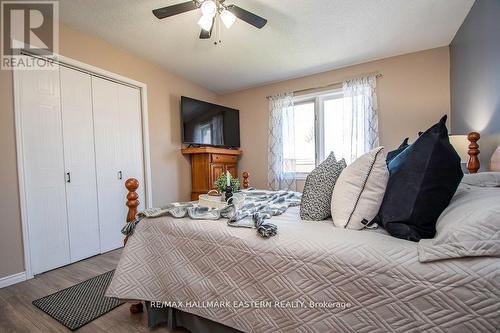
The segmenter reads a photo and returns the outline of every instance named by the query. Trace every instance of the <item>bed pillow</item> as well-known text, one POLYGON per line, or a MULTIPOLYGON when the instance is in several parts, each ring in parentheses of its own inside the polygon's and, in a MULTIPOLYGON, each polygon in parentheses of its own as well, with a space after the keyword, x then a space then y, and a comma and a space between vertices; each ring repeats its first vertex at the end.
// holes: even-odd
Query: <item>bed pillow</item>
POLYGON ((403 151, 410 145, 408 144, 409 138, 405 138, 401 145, 395 150, 388 152, 386 158, 387 164, 398 155, 403 151))
POLYGON ((331 214, 335 226, 350 229, 363 229, 371 222, 379 210, 384 194, 389 175, 386 163, 386 155, 383 147, 379 147, 365 154, 356 160, 343 171, 336 183, 331 200, 331 214))
POLYGON ((346 167, 346 163, 344 159, 337 162, 333 153, 326 159, 307 176, 303 192, 300 210, 300 217, 305 220, 313 220, 317 221, 327 219, 331 214, 331 199, 334 186, 343 169, 346 167))
POLYGON ((418 249, 419 261, 424 262, 453 258, 480 256, 489 256, 500 257, 500 187, 477 187, 461 184, 450 204, 440 216, 436 225, 436 237, 432 239, 424 239, 419 242, 418 249))
POLYGON ((484 187, 500 187, 500 172, 482 172, 474 174, 465 174, 461 182, 461 183, 473 186, 484 187))
POLYGON ((388 166, 390 174, 386 192, 378 215, 375 221, 395 237, 414 241, 418 241, 423 238, 433 238, 435 234, 435 225, 439 216, 448 205, 454 194, 463 176, 459 156, 449 142, 448 132, 445 124, 447 116, 444 116, 440 121, 425 132, 411 145, 391 161, 388 166))

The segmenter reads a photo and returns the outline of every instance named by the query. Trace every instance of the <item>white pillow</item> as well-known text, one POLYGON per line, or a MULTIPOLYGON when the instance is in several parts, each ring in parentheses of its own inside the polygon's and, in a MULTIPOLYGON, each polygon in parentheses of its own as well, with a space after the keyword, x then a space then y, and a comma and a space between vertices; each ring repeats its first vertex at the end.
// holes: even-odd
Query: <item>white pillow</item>
POLYGON ((389 177, 389 172, 386 163, 386 154, 383 147, 379 147, 363 155, 346 168, 343 171, 338 179, 333 191, 331 205, 332 209, 331 213, 334 224, 338 227, 353 229, 363 229, 370 222, 374 219, 378 212, 382 202, 389 177))
POLYGON ((436 226, 436 236, 432 239, 422 239, 418 244, 418 254, 420 262, 427 262, 445 259, 466 257, 487 256, 500 257, 500 188, 493 187, 460 186, 450 204, 439 217, 436 226))
POLYGON ((461 183, 473 186, 484 187, 500 187, 500 172, 482 172, 474 174, 465 174, 461 182, 461 183))

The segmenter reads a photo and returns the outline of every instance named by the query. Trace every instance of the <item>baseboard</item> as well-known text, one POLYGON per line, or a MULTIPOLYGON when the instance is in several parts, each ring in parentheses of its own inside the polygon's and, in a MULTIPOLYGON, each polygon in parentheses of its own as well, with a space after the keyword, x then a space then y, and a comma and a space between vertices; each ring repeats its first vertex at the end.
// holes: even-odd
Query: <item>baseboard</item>
POLYGON ((1 278, 0 279, 0 288, 2 288, 18 283, 22 282, 27 280, 26 275, 26 274, 24 271, 19 273, 8 276, 1 278))

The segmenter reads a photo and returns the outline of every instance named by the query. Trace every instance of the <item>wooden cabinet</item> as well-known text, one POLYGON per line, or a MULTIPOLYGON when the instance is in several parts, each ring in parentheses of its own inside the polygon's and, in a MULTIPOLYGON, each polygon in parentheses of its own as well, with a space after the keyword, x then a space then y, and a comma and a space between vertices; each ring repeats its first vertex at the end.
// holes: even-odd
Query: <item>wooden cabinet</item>
POLYGON ((226 171, 226 165, 221 163, 210 163, 210 185, 213 186, 209 189, 216 187, 213 185, 220 175, 224 174, 226 171))
POLYGON ((233 178, 234 177, 238 177, 238 169, 237 164, 226 164, 226 170, 229 171, 233 178))
POLYGON ((238 150, 208 147, 201 147, 199 148, 188 148, 182 149, 182 154, 191 156, 191 169, 192 187, 191 200, 198 200, 198 196, 201 194, 205 194, 210 190, 214 188, 214 184, 218 177, 227 171, 229 171, 233 178, 238 178, 238 161, 242 151, 238 150))

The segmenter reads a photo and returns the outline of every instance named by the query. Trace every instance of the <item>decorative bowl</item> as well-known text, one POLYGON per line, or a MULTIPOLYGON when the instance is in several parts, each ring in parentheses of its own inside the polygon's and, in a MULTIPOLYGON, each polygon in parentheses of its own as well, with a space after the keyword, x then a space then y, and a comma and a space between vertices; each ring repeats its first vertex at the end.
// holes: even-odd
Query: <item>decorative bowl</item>
MULTIPOLYGON (((203 207, 215 208, 220 209, 228 206, 227 202, 222 200, 222 196, 215 196, 207 194, 199 195, 198 206, 203 207)), ((232 198, 232 202, 238 210, 243 204, 246 196, 242 193, 234 193, 232 198)))

